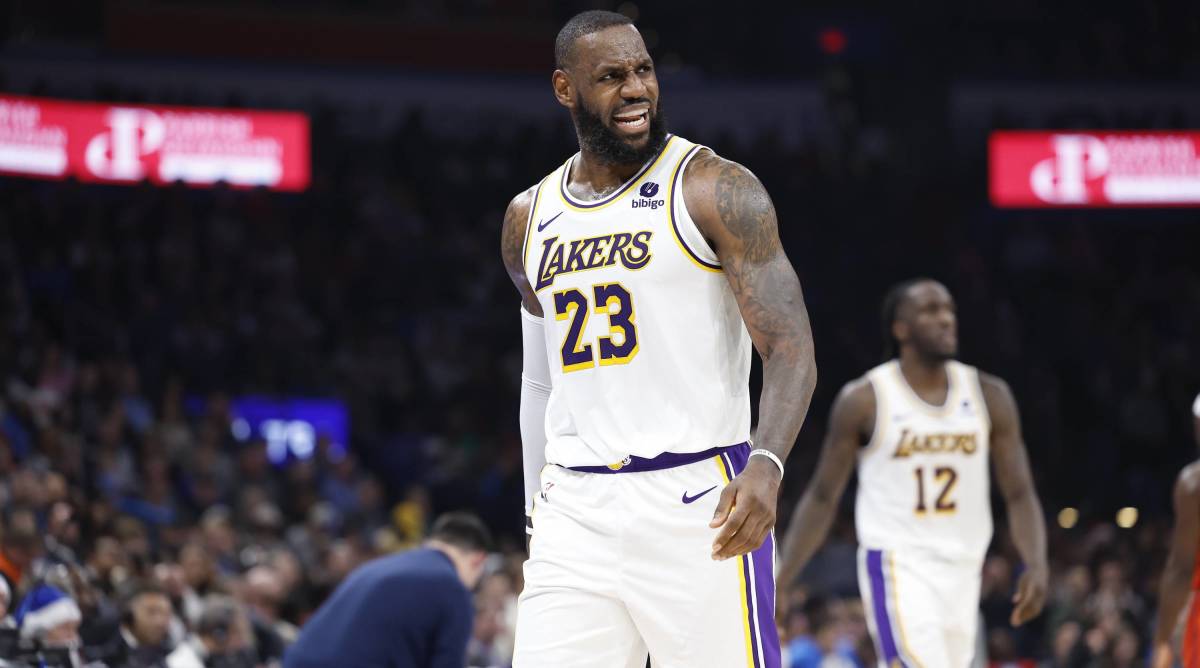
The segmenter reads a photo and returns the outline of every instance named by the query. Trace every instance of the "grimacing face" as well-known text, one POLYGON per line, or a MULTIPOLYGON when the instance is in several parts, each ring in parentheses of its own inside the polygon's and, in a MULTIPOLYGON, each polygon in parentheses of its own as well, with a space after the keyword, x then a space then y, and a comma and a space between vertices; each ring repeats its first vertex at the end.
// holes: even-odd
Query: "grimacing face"
POLYGON ((553 81, 558 100, 570 109, 583 147, 605 162, 616 164, 642 164, 654 156, 661 147, 666 135, 665 119, 660 112, 659 89, 653 62, 637 29, 630 24, 607 28, 579 38, 575 44, 567 70, 556 70, 553 81))
POLYGON ((910 287, 905 299, 898 312, 893 331, 898 341, 912 345, 921 356, 928 359, 947 360, 955 358, 958 352, 956 305, 947 288, 936 281, 924 281, 910 287))

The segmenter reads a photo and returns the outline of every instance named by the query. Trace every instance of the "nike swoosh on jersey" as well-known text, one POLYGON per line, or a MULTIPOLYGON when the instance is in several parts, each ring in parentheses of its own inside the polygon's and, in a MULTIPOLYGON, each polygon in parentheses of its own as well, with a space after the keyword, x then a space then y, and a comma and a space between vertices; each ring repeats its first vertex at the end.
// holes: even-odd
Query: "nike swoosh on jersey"
POLYGON ((542 231, 553 222, 553 221, 563 214, 560 212, 548 220, 546 220, 543 222, 539 222, 537 229, 538 233, 542 231))
POLYGON ((714 486, 708 489, 693 496, 689 497, 686 491, 683 493, 682 500, 683 504, 689 504, 693 502, 702 497, 716 488, 715 484, 714 486))

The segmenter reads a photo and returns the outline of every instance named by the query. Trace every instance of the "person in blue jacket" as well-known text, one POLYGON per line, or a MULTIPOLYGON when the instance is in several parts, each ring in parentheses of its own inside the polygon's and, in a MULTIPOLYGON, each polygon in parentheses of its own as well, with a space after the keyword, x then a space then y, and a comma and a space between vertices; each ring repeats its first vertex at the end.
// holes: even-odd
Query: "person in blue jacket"
POLYGON ((421 548, 372 560, 350 574, 300 631, 300 635, 284 656, 284 668, 463 668, 474 615, 470 590, 478 583, 491 542, 489 531, 475 515, 457 512, 443 515, 434 522, 430 537, 421 548))

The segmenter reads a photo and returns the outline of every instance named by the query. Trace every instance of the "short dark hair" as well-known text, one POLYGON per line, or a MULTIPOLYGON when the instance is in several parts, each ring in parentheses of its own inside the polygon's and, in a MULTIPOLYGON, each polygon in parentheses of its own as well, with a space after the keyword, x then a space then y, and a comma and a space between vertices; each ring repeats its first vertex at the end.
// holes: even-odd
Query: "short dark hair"
POLYGON ((446 513, 436 518, 431 531, 430 538, 468 551, 489 552, 492 548, 492 539, 489 530, 477 516, 471 513, 458 511, 446 513))
POLYGON ((557 69, 567 69, 572 63, 573 48, 577 40, 582 37, 610 27, 622 25, 632 25, 633 21, 626 15, 614 12, 599 10, 590 10, 578 14, 571 18, 560 30, 555 41, 555 65, 557 69))
POLYGON ((892 286, 885 295, 882 305, 881 314, 882 334, 884 343, 883 360, 888 361, 898 356, 899 352, 899 343, 892 333, 892 326, 896 319, 899 308, 904 302, 910 288, 920 283, 933 280, 923 277, 905 280, 892 286))
POLYGON ((210 595, 204 602, 202 612, 196 624, 196 631, 198 635, 219 636, 222 642, 227 637, 231 630, 239 621, 239 617, 244 614, 236 601, 229 596, 217 595, 210 595))
POLYGON ((126 607, 130 608, 136 600, 144 596, 162 596, 170 600, 171 596, 164 586, 155 581, 146 579, 140 579, 129 583, 123 588, 121 600, 126 607))

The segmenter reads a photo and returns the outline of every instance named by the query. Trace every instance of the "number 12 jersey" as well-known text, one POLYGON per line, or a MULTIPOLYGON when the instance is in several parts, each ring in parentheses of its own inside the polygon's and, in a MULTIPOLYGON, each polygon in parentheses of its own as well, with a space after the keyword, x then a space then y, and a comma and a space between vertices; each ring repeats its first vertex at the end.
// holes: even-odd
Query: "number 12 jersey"
POLYGON ((950 386, 944 404, 932 406, 917 396, 902 375, 897 359, 870 370, 866 375, 875 393, 876 415, 874 432, 868 445, 859 453, 856 521, 859 544, 868 549, 934 552, 948 559, 982 562, 993 532, 989 485, 989 447, 990 421, 976 369, 952 360, 945 364, 950 386))

